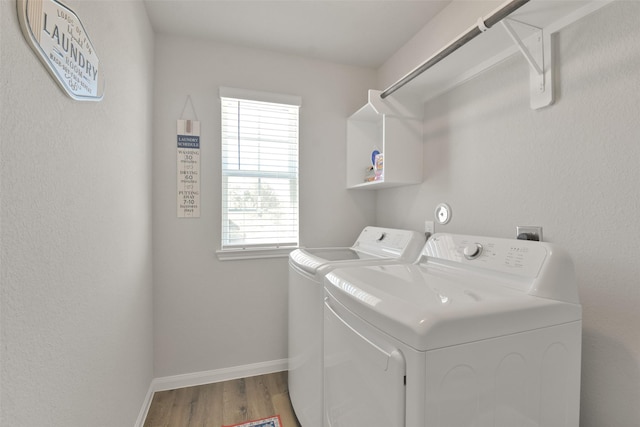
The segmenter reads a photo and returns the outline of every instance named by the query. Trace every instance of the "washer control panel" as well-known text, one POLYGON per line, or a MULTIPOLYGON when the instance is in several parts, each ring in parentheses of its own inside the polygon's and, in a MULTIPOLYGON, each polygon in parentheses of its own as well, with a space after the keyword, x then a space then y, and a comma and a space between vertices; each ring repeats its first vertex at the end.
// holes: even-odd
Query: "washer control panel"
POLYGON ((499 272, 514 274, 519 276, 533 278, 537 277, 547 257, 549 249, 547 244, 539 242, 518 240, 447 234, 440 233, 432 236, 427 242, 423 250, 423 255, 432 260, 439 260, 461 264, 461 266, 470 265, 499 272))
POLYGON ((352 247, 375 255, 387 257, 399 257, 406 252, 411 252, 414 259, 422 246, 425 242, 425 238, 423 234, 414 231, 367 226, 363 230, 352 247))

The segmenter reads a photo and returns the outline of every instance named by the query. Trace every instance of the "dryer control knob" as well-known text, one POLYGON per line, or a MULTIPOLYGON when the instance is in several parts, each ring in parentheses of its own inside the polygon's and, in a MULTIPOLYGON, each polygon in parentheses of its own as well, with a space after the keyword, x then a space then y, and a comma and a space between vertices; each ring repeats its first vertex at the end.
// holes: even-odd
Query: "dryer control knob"
POLYGON ((481 244, 477 243, 473 243, 468 245, 463 249, 463 251, 464 257, 469 260, 472 260, 477 258, 481 255, 483 248, 481 244))

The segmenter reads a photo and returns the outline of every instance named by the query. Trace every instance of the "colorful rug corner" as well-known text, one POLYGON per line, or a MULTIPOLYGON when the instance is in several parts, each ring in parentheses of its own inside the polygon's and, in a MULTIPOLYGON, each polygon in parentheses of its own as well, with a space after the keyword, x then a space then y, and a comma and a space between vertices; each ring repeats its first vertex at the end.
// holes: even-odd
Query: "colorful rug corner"
POLYGON ((275 416, 251 421, 244 422, 237 424, 226 426, 221 427, 282 427, 281 418, 280 420, 279 414, 275 416))

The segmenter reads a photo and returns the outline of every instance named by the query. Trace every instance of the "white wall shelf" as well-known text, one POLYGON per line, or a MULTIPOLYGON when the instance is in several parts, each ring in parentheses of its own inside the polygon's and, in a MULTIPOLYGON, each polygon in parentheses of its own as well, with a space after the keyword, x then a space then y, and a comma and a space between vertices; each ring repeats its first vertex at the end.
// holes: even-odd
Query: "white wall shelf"
MULTIPOLYGON (((553 103, 553 58, 551 38, 554 33, 610 3, 615 0, 572 0, 566 1, 532 0, 512 13, 498 25, 493 25, 490 29, 483 28, 485 20, 492 16, 482 17, 470 28, 479 27, 483 32, 420 74, 392 95, 400 102, 425 102, 448 91, 518 52, 530 63, 530 82, 531 108, 535 109, 545 107, 553 103)), ((447 46, 426 60, 425 64, 445 50, 447 46)), ((402 78, 404 79, 418 69, 420 66, 402 78)), ((450 45, 456 43, 455 38, 450 45)))
POLYGON ((422 182, 422 146, 422 109, 413 104, 403 104, 391 97, 381 100, 379 90, 369 90, 369 102, 347 119, 347 187, 351 189, 378 189, 418 183, 422 182), (384 176, 381 180, 365 182, 366 168, 372 165, 372 152, 376 149, 384 154, 384 176))

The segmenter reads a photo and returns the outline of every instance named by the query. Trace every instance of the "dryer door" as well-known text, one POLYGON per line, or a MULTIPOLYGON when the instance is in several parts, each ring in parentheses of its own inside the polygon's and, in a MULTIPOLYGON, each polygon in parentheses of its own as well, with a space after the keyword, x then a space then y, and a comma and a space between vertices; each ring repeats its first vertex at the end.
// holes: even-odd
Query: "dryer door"
POLYGON ((386 341, 381 333, 367 324, 329 296, 325 299, 324 318, 324 376, 325 388, 324 427, 401 427, 405 425, 405 360, 400 350, 386 341))

